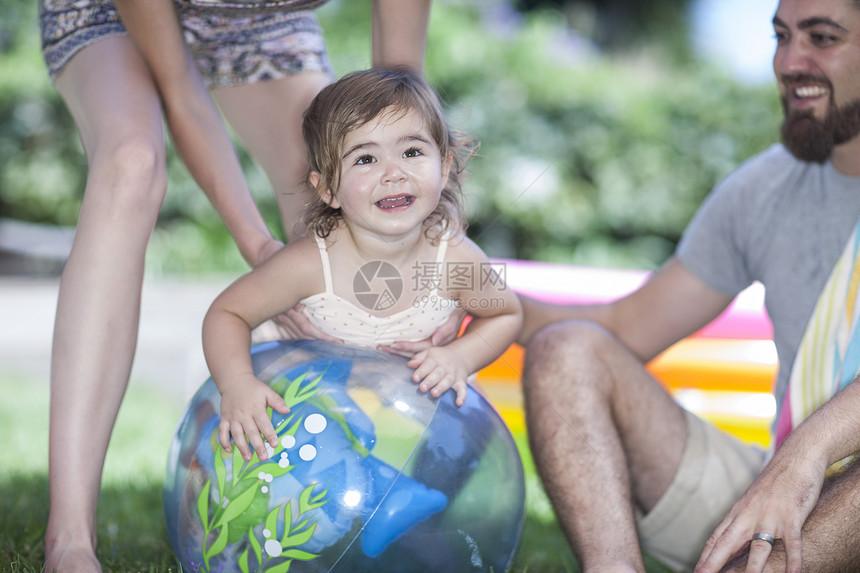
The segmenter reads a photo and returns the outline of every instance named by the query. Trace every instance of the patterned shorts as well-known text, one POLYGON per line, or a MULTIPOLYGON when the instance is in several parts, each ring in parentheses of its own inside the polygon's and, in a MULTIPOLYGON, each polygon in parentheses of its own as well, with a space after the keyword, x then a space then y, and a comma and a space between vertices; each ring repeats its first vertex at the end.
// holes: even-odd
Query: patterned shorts
MULTIPOLYGON (((321 28, 314 13, 309 10, 252 13, 237 11, 214 10, 177 2, 177 9, 185 37, 204 81, 209 88, 276 79, 303 72, 323 72, 333 75, 321 28)), ((111 0, 40 0, 40 23, 43 54, 52 80, 56 79, 70 59, 81 50, 101 39, 127 33, 111 0)))

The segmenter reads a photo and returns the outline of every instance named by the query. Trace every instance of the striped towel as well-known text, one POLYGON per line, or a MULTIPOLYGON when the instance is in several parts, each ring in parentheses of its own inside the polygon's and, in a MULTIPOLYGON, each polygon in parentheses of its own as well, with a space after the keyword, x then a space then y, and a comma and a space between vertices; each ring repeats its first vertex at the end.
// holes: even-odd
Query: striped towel
POLYGON ((813 412, 854 379, 860 369, 860 332, 858 328, 860 311, 857 296, 860 283, 860 222, 846 245, 819 297, 802 339, 790 374, 789 385, 776 425, 774 441, 775 448, 779 447, 791 431, 813 412))

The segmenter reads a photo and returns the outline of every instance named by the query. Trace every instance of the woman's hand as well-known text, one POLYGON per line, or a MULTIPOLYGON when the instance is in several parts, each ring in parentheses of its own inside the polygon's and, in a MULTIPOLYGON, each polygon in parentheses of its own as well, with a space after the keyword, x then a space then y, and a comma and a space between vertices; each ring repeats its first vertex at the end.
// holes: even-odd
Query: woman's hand
POLYGON ((466 317, 468 313, 459 306, 451 315, 446 322, 441 325, 431 336, 424 340, 411 342, 405 341, 397 341, 390 345, 381 345, 377 348, 386 352, 407 358, 411 358, 418 353, 436 346, 443 346, 451 342, 456 339, 460 331, 462 322, 466 317))
POLYGON ((301 311, 303 305, 299 303, 289 310, 263 323, 253 331, 253 343, 275 340, 299 340, 310 339, 338 343, 343 343, 343 340, 327 334, 315 326, 301 311))

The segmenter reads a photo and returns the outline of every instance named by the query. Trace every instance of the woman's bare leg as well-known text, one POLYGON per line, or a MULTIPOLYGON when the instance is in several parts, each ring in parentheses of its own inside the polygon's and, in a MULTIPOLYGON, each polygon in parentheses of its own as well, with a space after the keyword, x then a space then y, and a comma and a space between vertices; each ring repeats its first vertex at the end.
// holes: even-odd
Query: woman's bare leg
POLYGON ((303 183, 307 168, 305 147, 301 133, 302 114, 319 91, 330 82, 330 77, 321 72, 299 74, 281 79, 244 85, 219 88, 213 91, 213 95, 233 128, 249 151, 265 172, 272 186, 277 199, 285 231, 289 239, 305 233, 300 224, 305 207, 310 198, 304 189, 303 183))
POLYGON ((99 41, 72 58, 56 84, 76 122, 88 159, 88 178, 72 250, 62 276, 57 309, 51 367, 50 448, 49 470, 51 507, 46 536, 46 571, 100 571, 95 557, 97 504, 105 455, 116 416, 127 386, 136 343, 145 249, 157 218, 166 188, 165 147, 160 104, 147 69, 128 37, 118 36, 99 41))

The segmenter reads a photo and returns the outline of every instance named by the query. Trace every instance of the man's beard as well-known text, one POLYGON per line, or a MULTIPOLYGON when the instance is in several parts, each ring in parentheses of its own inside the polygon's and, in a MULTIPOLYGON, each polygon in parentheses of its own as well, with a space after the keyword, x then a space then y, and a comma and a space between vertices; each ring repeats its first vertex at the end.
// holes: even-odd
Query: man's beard
POLYGON ((860 99, 851 101, 840 108, 834 104, 832 87, 828 85, 830 89, 830 103, 824 120, 817 119, 810 110, 790 110, 787 101, 787 96, 782 96, 782 103, 785 115, 781 128, 781 138, 784 145, 797 159, 810 162, 823 163, 829 159, 835 146, 848 142, 860 133, 860 99))

